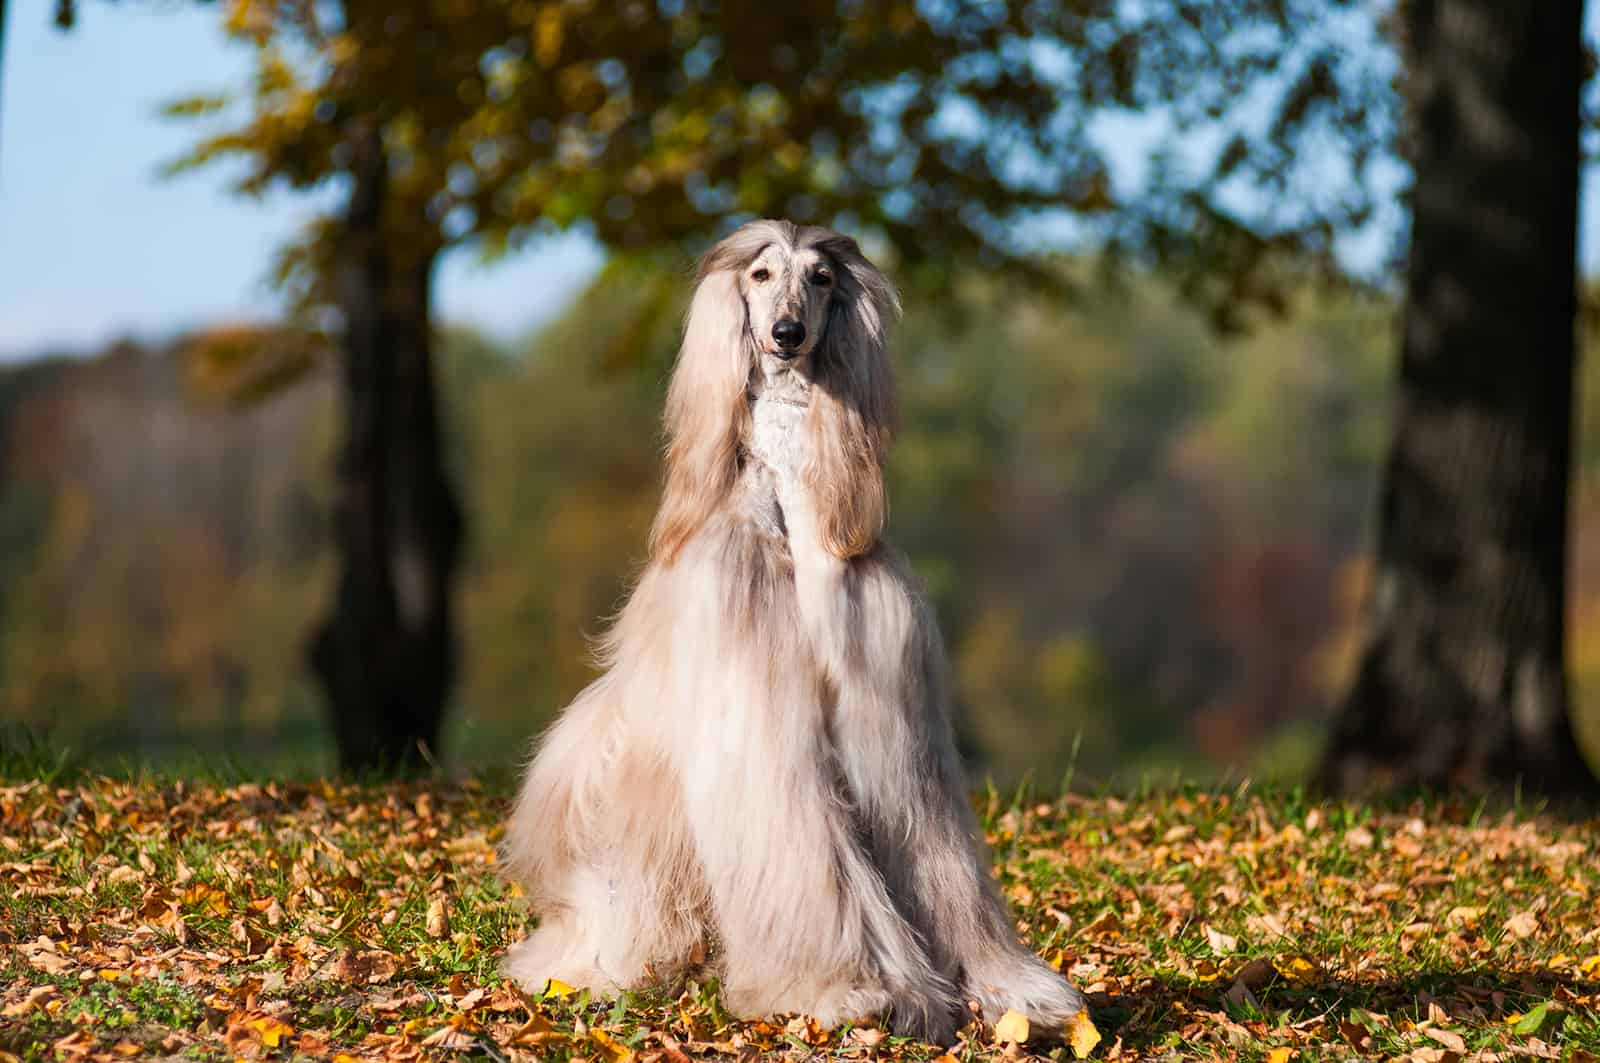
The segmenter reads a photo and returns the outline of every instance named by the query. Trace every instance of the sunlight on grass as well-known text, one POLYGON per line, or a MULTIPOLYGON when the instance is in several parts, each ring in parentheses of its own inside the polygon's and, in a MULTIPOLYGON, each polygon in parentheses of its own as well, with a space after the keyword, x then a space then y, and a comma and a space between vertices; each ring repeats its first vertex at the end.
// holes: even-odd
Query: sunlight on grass
MULTIPOLYGON (((723 1011, 709 967, 683 982, 602 1002, 563 987, 533 997, 498 979, 497 958, 526 928, 519 898, 495 876, 495 851, 510 780, 376 785, 182 780, 148 775, 134 780, 19 781, 0 789, 0 1061, 140 1057, 379 1059, 475 1052, 499 1060, 745 1058, 936 1059, 946 1050, 895 1038, 870 1025, 829 1032, 793 1015, 739 1023, 723 1011)), ((1593 915, 1600 885, 1600 835, 1594 825, 1449 802, 1376 810, 1310 801, 1293 789, 1258 794, 1247 786, 1228 793, 1184 788, 1130 799, 984 794, 978 798, 1003 887, 1031 944, 1088 992, 1099 1037, 1072 1038, 1097 1058, 1284 1060, 1345 1057, 1582 1058, 1600 1051, 1600 933, 1593 915)), ((974 1021, 949 1051, 955 1059, 1073 1056, 1060 1031, 992 1029, 974 1021)))

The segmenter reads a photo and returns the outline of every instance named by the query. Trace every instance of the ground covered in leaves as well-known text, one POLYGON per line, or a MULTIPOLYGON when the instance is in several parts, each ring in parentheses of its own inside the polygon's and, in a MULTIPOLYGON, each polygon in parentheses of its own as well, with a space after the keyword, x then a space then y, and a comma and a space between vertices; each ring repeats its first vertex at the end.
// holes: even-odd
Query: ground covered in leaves
MULTIPOLYGON (((936 1060, 945 1052, 867 1027, 825 1032, 798 1016, 739 1023, 722 1011, 710 975, 656 992, 597 1002, 557 984, 532 997, 499 980, 496 957, 525 930, 519 898, 494 875, 505 788, 465 782, 363 787, 323 784, 87 780, 0 784, 0 1063, 20 1059, 411 1059, 474 1055, 498 1061, 803 1058, 936 1060)), ((1061 1038, 1014 1021, 967 1027, 953 1059, 1090 1056, 1109 1059, 1590 1059, 1600 1054, 1600 824, 1441 803, 1375 811, 1249 791, 1050 801, 979 798, 1004 885, 1034 946, 1089 993, 1094 1021, 1061 1038)))

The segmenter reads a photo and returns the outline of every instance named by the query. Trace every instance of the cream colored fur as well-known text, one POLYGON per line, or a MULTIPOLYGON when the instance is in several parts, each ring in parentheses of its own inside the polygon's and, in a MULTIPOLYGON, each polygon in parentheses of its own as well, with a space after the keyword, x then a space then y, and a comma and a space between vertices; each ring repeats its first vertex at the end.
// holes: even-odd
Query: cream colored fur
POLYGON ((890 1012, 895 1027, 940 1042, 952 1038, 973 999, 990 1021, 1015 1008, 1042 1028, 1060 1028, 1083 1004, 1075 989, 1022 945, 992 879, 951 736, 940 639, 932 615, 904 564, 880 539, 885 507, 881 469, 895 414, 883 330, 899 308, 892 288, 849 239, 823 229, 765 220, 744 226, 705 256, 667 401, 667 479, 648 566, 601 649, 602 674, 540 739, 506 832, 506 872, 526 887, 540 923, 507 957, 506 972, 534 990, 552 977, 605 995, 678 974, 697 945, 713 940, 727 1006, 745 1016, 803 1012, 829 1025, 890 1012), (788 351, 772 341, 771 326, 782 319, 806 324, 806 342, 788 351))

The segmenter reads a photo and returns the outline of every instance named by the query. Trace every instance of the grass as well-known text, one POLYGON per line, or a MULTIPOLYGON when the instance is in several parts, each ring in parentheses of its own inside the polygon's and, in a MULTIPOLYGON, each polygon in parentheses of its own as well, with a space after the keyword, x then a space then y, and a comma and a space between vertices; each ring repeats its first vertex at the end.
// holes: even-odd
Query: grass
MULTIPOLYGON (((555 987, 533 998, 498 980, 497 958, 526 928, 520 899, 495 876, 495 852, 510 780, 362 785, 141 777, 114 779, 52 773, 41 760, 0 788, 0 1059, 259 1058, 377 1059, 473 1054, 499 1061, 786 1057, 934 1059, 945 1052, 864 1027, 826 1033, 796 1017, 739 1023, 722 1011, 711 975, 611 1002, 555 987)), ((1032 945, 1088 992, 1101 1041, 1091 1054, 1108 1059, 1579 1058, 1600 1057, 1600 834, 1596 824, 1445 801, 1379 809, 1313 802, 1295 790, 1181 789, 1122 799, 978 795, 1004 888, 1032 945)), ((1035 1055, 1071 1059, 1073 1048, 1036 1029, 1020 1046, 975 1022, 949 1052, 957 1060, 1035 1055)))

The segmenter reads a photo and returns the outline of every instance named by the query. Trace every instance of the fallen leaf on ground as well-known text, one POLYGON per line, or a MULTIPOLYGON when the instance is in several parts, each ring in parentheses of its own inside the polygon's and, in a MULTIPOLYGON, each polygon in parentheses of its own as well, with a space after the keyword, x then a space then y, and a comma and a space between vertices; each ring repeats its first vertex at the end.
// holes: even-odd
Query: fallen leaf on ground
POLYGON ((1510 918, 1505 925, 1505 930, 1509 935, 1518 940, 1524 940, 1536 934, 1539 929, 1539 922, 1536 914, 1531 911, 1523 911, 1510 918))
POLYGON ((1024 1044, 1028 1041, 1030 1034, 1030 1024, 1026 1016, 1016 1010, 1009 1010, 995 1023, 994 1030, 995 1040, 1004 1043, 1024 1044))
POLYGON ((1086 1008, 1075 1014, 1069 1026, 1068 1039, 1075 1057, 1080 1059, 1087 1058, 1102 1038, 1086 1008))
POLYGON ((1208 943, 1214 952, 1220 955, 1226 955, 1237 951, 1238 941, 1236 937, 1220 932, 1208 924, 1205 928, 1205 935, 1208 943))
POLYGON ((448 900, 443 896, 436 896, 430 903, 427 911, 426 922, 426 931, 429 936, 438 939, 448 938, 450 934, 450 917, 448 900))

